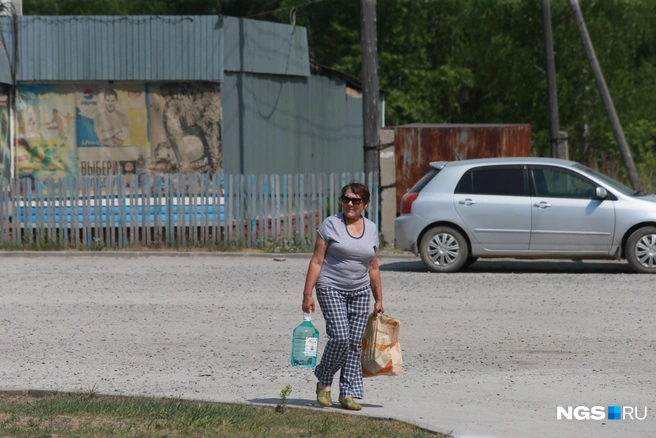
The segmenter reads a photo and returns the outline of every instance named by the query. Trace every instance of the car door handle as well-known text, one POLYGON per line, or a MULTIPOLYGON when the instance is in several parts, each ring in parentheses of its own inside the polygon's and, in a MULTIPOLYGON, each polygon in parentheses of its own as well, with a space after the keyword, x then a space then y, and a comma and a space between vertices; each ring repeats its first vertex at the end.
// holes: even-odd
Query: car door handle
POLYGON ((468 198, 469 199, 461 200, 460 199, 459 204, 462 204, 467 206, 471 205, 476 204, 476 201, 472 200, 468 198))
POLYGON ((547 208, 551 206, 552 205, 546 202, 543 201, 539 203, 534 203, 533 206, 542 209, 547 208))

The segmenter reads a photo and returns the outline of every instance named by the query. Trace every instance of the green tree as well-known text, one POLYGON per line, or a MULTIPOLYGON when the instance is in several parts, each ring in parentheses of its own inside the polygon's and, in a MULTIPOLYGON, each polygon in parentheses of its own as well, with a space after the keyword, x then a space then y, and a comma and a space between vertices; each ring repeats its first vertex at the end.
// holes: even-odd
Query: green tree
POLYGON ((218 14, 234 16, 245 16, 262 11, 279 8, 280 0, 23 0, 23 10, 25 15, 213 15, 218 14))
MULTIPOLYGON (((379 72, 380 85, 386 96, 386 120, 388 125, 411 123, 527 123, 531 125, 534 155, 550 155, 547 96, 541 2, 534 0, 377 0, 379 72)), ((653 168, 656 163, 656 120, 652 114, 656 99, 656 32, 653 21, 656 16, 656 2, 652 0, 579 0, 593 44, 621 122, 645 187, 651 187, 653 168)), ((361 78, 360 29, 360 0, 24 0, 24 14, 60 15, 219 14, 296 24, 307 27, 312 61, 361 78)), ((570 157, 618 177, 625 178, 623 165, 567 0, 551 0, 561 130, 569 134, 570 157)))

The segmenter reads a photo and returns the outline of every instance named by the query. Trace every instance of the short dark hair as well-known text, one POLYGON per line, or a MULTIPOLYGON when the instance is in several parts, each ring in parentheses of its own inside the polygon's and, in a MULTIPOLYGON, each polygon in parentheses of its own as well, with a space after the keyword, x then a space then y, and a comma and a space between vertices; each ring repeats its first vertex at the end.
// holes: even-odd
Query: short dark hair
POLYGON ((105 99, 108 95, 113 95, 116 99, 117 100, 118 100, 118 96, 116 91, 114 89, 110 88, 106 89, 104 92, 105 99))
POLYGON ((351 181, 344 186, 341 191, 341 196, 345 196, 347 190, 351 190, 355 194, 361 197, 364 204, 369 204, 370 198, 370 192, 367 186, 356 181, 351 181))

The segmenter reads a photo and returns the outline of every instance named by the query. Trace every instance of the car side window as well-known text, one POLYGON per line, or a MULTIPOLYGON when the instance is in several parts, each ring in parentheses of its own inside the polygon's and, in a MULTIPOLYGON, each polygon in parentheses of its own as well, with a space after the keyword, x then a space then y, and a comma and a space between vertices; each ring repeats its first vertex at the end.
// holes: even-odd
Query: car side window
POLYGON ((465 173, 461 178, 456 188, 455 193, 460 194, 473 194, 472 183, 472 171, 470 170, 465 173))
POLYGON ((456 187, 456 193, 461 194, 496 195, 501 196, 527 196, 525 177, 525 172, 523 168, 488 168, 472 169, 465 173, 456 187))
POLYGON ((591 182, 571 173, 559 169, 549 168, 534 168, 532 171, 534 186, 534 191, 536 196, 560 198, 594 199, 596 186, 591 182))

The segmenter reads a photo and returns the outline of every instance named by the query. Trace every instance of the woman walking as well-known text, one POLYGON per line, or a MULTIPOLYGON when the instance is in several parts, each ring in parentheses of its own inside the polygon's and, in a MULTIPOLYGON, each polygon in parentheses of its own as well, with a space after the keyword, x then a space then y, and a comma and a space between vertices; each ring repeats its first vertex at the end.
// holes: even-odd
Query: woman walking
POLYGON ((326 218, 318 229, 314 252, 308 267, 303 295, 303 311, 308 313, 316 310, 312 293, 314 288, 325 321, 328 339, 320 363, 315 369, 314 373, 318 380, 316 390, 318 403, 325 407, 333 405, 331 393, 334 375, 340 370, 339 389, 339 401, 342 408, 349 410, 360 410, 362 406, 353 399, 362 399, 364 393, 361 362, 362 339, 368 316, 370 293, 374 298, 374 313, 384 313, 382 287, 377 255, 379 241, 376 225, 361 215, 370 201, 370 191, 365 185, 352 181, 341 189, 342 212, 326 218))

